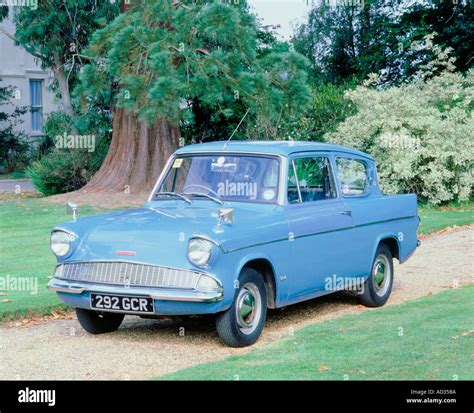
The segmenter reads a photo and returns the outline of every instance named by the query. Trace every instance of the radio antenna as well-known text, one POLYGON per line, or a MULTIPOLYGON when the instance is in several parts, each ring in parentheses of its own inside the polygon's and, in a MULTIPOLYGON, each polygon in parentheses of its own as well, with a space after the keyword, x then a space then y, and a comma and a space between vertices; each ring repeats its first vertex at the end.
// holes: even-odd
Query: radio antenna
POLYGON ((244 115, 232 133, 229 138, 226 142, 223 148, 225 150, 227 148, 228 144, 231 140, 235 133, 238 129, 243 121, 247 115, 250 109, 251 108, 248 108, 244 115))

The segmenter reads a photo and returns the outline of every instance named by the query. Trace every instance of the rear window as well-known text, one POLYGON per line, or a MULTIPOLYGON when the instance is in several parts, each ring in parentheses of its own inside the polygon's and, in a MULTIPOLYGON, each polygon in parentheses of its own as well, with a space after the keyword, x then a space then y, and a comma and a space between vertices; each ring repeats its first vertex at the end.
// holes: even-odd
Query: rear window
POLYGON ((367 164, 363 161, 355 159, 345 158, 336 158, 337 175, 341 193, 345 196, 358 196, 367 193, 368 189, 368 171, 367 164))

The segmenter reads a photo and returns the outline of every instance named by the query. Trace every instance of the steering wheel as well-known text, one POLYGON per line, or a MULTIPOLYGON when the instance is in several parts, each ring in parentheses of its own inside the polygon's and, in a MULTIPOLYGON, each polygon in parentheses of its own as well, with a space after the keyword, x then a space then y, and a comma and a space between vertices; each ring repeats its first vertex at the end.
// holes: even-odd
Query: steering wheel
POLYGON ((206 190, 212 194, 219 199, 220 199, 220 196, 213 190, 203 185, 195 184, 191 184, 184 187, 182 192, 184 193, 186 192, 188 188, 192 188, 193 187, 202 189, 206 190))

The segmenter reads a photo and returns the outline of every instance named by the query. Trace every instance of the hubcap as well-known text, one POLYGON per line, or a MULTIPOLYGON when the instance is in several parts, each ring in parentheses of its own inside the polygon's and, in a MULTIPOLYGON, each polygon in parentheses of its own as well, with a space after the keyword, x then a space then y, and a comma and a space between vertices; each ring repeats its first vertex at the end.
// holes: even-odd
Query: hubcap
POLYGON ((389 287, 392 275, 389 263, 387 257, 384 255, 379 255, 376 259, 374 264, 373 271, 373 281, 374 289, 377 295, 381 297, 385 295, 389 287))
POLYGON ((237 323, 241 332, 248 335, 252 333, 256 328, 260 320, 262 309, 262 300, 257 286, 253 283, 249 282, 244 285, 239 292, 237 299, 236 311, 237 313, 237 323))

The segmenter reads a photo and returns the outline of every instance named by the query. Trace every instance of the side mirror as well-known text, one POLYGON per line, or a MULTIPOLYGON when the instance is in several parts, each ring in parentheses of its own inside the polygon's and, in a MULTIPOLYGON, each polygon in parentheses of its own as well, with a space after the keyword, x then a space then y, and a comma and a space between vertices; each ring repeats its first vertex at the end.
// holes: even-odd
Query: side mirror
POLYGON ((219 225, 223 224, 221 223, 232 224, 234 220, 234 212, 233 208, 223 208, 218 210, 218 217, 219 225))
POLYGON ((212 230, 216 233, 222 233, 223 231, 222 224, 232 224, 234 220, 234 213, 233 208, 222 208, 218 210, 217 215, 218 222, 216 227, 212 230))
POLYGON ((76 217, 79 211, 79 207, 78 205, 71 202, 67 202, 67 213, 73 215, 73 220, 76 221, 76 217))

